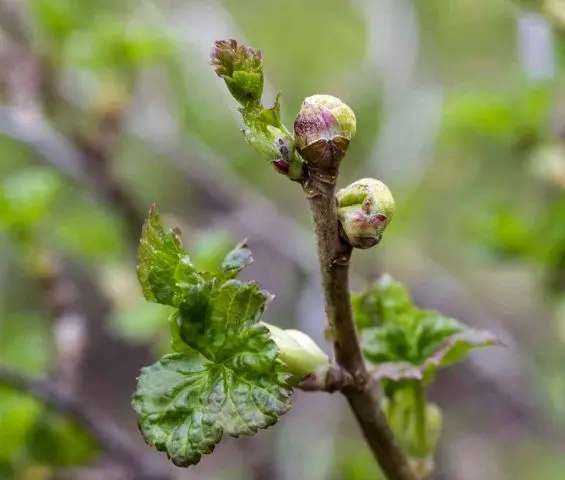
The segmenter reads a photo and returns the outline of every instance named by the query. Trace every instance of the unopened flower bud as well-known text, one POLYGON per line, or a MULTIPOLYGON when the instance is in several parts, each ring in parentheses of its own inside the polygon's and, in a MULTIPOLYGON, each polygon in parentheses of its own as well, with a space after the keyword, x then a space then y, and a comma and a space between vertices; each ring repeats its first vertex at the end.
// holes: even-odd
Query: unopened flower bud
POLYGON ((342 235, 347 242, 355 248, 366 249, 378 244, 384 231, 390 222, 395 212, 395 204, 392 194, 386 185, 378 180, 371 178, 364 178, 337 192, 338 211, 342 235))
POLYGON ((262 51, 243 45, 232 39, 228 40, 216 41, 211 54, 211 64, 219 77, 223 78, 229 90, 234 98, 244 107, 261 101, 264 81, 262 51))
POLYGON ((331 172, 337 170, 340 162, 344 156, 356 131, 356 121, 354 113, 351 108, 337 98, 329 95, 315 95, 305 99, 294 124, 294 131, 297 149, 309 167, 318 170, 331 172))
POLYGON ((289 329, 285 330, 270 324, 262 322, 270 331, 271 337, 279 349, 279 357, 286 365, 292 376, 292 381, 296 383, 300 381, 307 375, 319 369, 330 365, 330 360, 327 354, 306 334, 298 330, 289 329))

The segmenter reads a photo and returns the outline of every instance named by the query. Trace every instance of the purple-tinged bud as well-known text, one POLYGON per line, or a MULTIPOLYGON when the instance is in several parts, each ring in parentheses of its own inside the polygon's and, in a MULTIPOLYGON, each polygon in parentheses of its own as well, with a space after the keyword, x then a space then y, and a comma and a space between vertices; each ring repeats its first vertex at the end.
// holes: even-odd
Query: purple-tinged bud
POLYGON ((340 190, 336 195, 338 203, 338 212, 342 236, 354 248, 365 249, 376 245, 381 241, 383 232, 390 222, 395 212, 395 203, 391 193, 387 186, 378 180, 370 178, 366 178, 357 181, 345 188, 340 190))
POLYGON ((294 124, 294 131, 297 149, 305 161, 311 169, 333 173, 338 170, 340 162, 345 155, 356 130, 356 121, 354 113, 351 108, 337 98, 329 95, 315 95, 305 99, 294 124))

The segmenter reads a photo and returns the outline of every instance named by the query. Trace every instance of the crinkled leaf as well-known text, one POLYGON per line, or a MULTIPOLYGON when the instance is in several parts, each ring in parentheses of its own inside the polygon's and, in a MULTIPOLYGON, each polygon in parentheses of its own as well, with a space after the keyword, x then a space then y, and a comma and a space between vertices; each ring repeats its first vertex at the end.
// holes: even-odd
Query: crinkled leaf
POLYGON ((251 251, 248 247, 246 239, 237 245, 234 249, 227 254, 220 268, 220 270, 236 274, 253 262, 253 257, 251 251))
POLYGON ((291 392, 284 366, 277 357, 278 350, 267 329, 257 323, 270 296, 253 284, 232 280, 220 285, 214 281, 192 288, 181 304, 178 313, 170 318, 178 346, 182 351, 164 356, 159 362, 142 370, 132 405, 139 415, 139 425, 147 443, 165 451, 176 465, 187 466, 198 463, 202 454, 211 453, 224 434, 236 437, 252 434, 275 423, 290 407, 289 400, 291 392))
POLYGON ((414 361, 420 363, 426 360, 437 351, 440 346, 450 337, 455 334, 463 332, 469 328, 454 319, 444 316, 432 311, 418 310, 415 314, 416 322, 414 336, 416 341, 414 350, 415 356, 414 361))
POLYGON ((361 339, 365 355, 372 363, 380 363, 400 361, 411 361, 412 355, 410 339, 405 330, 399 325, 390 323, 381 327, 376 327, 368 328, 362 331, 361 339))
POLYGON ((188 256, 183 247, 180 232, 176 229, 165 231, 163 225, 154 205, 149 210, 149 215, 142 228, 142 235, 138 252, 138 260, 137 275, 146 299, 158 303, 166 305, 177 306, 182 300, 184 290, 199 283, 201 278, 194 268, 188 256))
POLYGON ((354 309, 356 320, 361 330, 361 340, 364 353, 368 360, 379 365, 377 374, 380 378, 395 381, 414 379, 428 380, 433 377, 437 368, 449 365, 459 360, 474 348, 500 344, 493 334, 483 331, 475 330, 454 319, 446 317, 434 311, 424 310, 414 306, 406 289, 402 284, 385 275, 367 291, 354 297, 354 309))
POLYGON ((368 360, 378 365, 374 371, 376 378, 395 382, 414 379, 427 381, 432 378, 438 368, 450 365, 461 359, 473 349, 503 344, 490 332, 469 328, 453 320, 438 315, 424 318, 419 334, 411 340, 397 325, 389 325, 367 329, 362 332, 362 344, 365 355, 368 360), (432 320, 437 322, 437 330, 433 327, 432 320))

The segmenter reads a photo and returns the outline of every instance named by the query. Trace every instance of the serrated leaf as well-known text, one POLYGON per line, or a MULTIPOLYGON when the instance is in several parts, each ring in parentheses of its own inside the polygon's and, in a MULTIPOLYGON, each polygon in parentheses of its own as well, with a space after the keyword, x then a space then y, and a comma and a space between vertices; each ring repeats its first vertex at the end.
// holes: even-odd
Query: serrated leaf
POLYGON ((172 306, 176 306, 181 302, 184 290, 199 283, 202 279, 191 263, 190 259, 183 247, 180 232, 176 229, 165 231, 161 220, 154 205, 149 210, 149 215, 142 228, 142 235, 138 252, 138 260, 137 275, 146 299, 154 302, 172 306))
POLYGON ((396 382, 415 379, 426 381, 432 379, 438 368, 450 365, 461 359, 473 349, 503 344, 490 332, 470 328, 454 320, 437 315, 425 318, 419 331, 411 343, 407 335, 396 325, 390 325, 363 330, 362 337, 363 350, 367 359, 378 365, 374 370, 375 378, 390 380, 396 382))
POLYGON ((247 240, 241 242, 232 250, 227 254, 220 268, 223 271, 237 273, 252 263, 254 261, 251 251, 248 247, 247 240))
POLYGON ((275 423, 290 407, 289 400, 291 392, 284 366, 277 357, 278 350, 265 326, 257 324, 270 297, 254 284, 232 280, 220 285, 214 281, 192 288, 179 307, 178 313, 170 318, 176 332, 177 347, 183 351, 164 356, 159 362, 142 370, 132 405, 139 415, 139 425, 147 443, 165 452, 176 465, 184 467, 198 463, 202 454, 211 453, 224 434, 236 437, 252 434, 275 423))
POLYGON ((459 360, 473 349, 493 345, 501 345, 497 338, 488 332, 473 329, 454 319, 446 317, 434 311, 420 309, 413 304, 405 287, 386 274, 368 290, 354 297, 354 311, 357 323, 361 331, 361 341, 364 354, 369 361, 378 365, 374 374, 380 379, 385 380, 385 390, 394 387, 386 382, 402 382, 406 380, 431 380, 438 368, 449 365, 459 360))

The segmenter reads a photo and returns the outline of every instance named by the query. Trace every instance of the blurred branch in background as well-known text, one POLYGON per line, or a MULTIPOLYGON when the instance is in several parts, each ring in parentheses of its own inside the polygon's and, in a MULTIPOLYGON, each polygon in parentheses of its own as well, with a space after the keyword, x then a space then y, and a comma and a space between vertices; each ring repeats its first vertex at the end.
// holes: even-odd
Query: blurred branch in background
POLYGON ((116 460, 125 470, 117 478, 137 480, 165 480, 169 477, 160 471, 155 472, 155 465, 143 455, 139 455, 138 450, 130 447, 131 441, 119 431, 114 424, 107 423, 103 419, 89 411, 85 404, 50 380, 26 377, 8 369, 0 368, 0 383, 11 387, 34 396, 59 413, 70 417, 85 427, 96 439, 108 455, 116 460))
POLYGON ((90 183, 101 197, 120 213, 132 237, 132 241, 136 242, 144 214, 131 192, 127 192, 122 182, 116 179, 111 172, 111 159, 119 141, 122 131, 122 119, 128 99, 111 99, 106 103, 98 104, 94 110, 94 124, 86 131, 84 121, 76 117, 62 137, 51 131, 41 113, 53 114, 62 110, 77 111, 58 91, 60 87, 58 73, 49 65, 49 59, 41 52, 37 52, 24 21, 23 4, 17 1, 3 0, 0 4, 0 25, 4 26, 15 50, 14 64, 8 73, 9 94, 8 98, 15 111, 3 106, 2 119, 5 133, 28 143, 46 160, 72 176, 80 174, 90 183))

